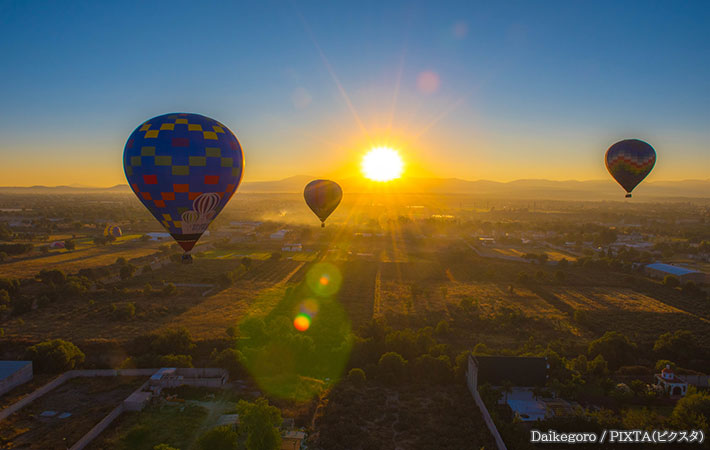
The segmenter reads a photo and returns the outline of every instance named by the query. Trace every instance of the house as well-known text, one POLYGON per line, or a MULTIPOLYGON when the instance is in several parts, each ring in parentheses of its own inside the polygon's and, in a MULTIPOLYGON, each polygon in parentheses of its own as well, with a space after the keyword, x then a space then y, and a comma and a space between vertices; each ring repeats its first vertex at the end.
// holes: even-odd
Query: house
POLYGON ((1 395, 9 391, 15 387, 30 381, 33 377, 33 370, 32 361, 0 361, 0 395, 1 395))
POLYGON ((696 283, 704 283, 707 279, 707 275, 702 272, 678 266, 661 263, 653 263, 645 266, 645 272, 651 277, 663 279, 665 276, 670 275, 677 277, 682 282, 687 282, 692 281, 696 283))
POLYGON ((170 233, 160 232, 150 232, 145 234, 149 236, 151 241, 161 241, 168 240, 172 239, 170 233))
POLYGON ((270 235, 270 239, 275 240, 282 240, 284 239, 286 235, 290 230, 282 229, 276 232, 275 232, 270 235))
POLYGON ((671 365, 666 365, 666 367, 662 370, 660 374, 655 374, 656 385, 662 387, 664 391, 668 393, 671 397, 681 397, 685 395, 687 391, 688 383, 684 380, 676 376, 670 366, 671 365))
POLYGON ((139 411, 143 410, 145 406, 149 403, 152 397, 152 393, 147 391, 140 391, 132 393, 128 398, 124 399, 123 406, 125 411, 139 411))
POLYGON ((469 355, 467 374, 467 382, 469 389, 472 393, 478 389, 478 385, 487 383, 498 387, 509 385, 500 402, 508 405, 516 416, 522 421, 530 421, 541 420, 551 416, 553 412, 543 400, 538 399, 533 388, 544 386, 547 380, 547 371, 549 367, 546 358, 538 357, 479 356, 469 355))
POLYGON ((303 248, 301 243, 296 243, 292 244, 284 244, 282 247, 281 251, 286 252, 302 252, 303 248))
POLYGON ((283 450, 297 450, 301 448, 301 443, 305 438, 305 432, 292 430, 290 431, 282 431, 281 434, 282 441, 280 449, 283 450))

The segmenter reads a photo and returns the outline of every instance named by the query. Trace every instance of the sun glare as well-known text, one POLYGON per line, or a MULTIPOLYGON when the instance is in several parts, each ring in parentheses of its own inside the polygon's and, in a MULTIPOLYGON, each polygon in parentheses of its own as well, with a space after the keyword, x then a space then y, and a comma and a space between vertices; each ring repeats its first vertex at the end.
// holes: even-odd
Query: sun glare
POLYGON ((362 164, 362 171, 365 177, 374 181, 384 182, 399 178, 403 171, 403 161, 396 151, 387 147, 377 147, 372 149, 363 157, 362 164))

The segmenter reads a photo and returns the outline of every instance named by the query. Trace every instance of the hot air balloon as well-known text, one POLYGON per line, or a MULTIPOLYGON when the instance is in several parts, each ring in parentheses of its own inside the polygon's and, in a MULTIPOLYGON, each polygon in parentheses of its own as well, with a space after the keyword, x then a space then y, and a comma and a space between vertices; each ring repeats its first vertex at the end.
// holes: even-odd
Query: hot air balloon
POLYGON ((612 176, 627 192, 626 197, 629 198, 633 189, 650 173, 654 166, 656 161, 656 154, 653 148, 647 143, 643 141, 635 139, 625 139, 614 144, 607 150, 605 158, 606 167, 612 176))
POLYGON ((122 231, 120 227, 116 225, 110 225, 110 224, 105 227, 104 232, 103 231, 104 236, 112 236, 117 238, 122 236, 122 231))
POLYGON ((236 137, 226 126, 215 120, 198 114, 174 113, 155 117, 143 123, 130 135, 124 150, 124 168, 128 182, 138 198, 184 250, 183 260, 189 262, 191 258, 189 253, 211 222, 227 204, 239 185, 243 174, 244 160, 242 149, 236 137))
POLYGON ((309 207, 318 217, 322 222, 321 226, 325 228, 325 221, 329 216, 338 206, 342 198, 342 188, 336 183, 329 180, 315 180, 308 183, 304 190, 304 197, 306 202, 309 207))

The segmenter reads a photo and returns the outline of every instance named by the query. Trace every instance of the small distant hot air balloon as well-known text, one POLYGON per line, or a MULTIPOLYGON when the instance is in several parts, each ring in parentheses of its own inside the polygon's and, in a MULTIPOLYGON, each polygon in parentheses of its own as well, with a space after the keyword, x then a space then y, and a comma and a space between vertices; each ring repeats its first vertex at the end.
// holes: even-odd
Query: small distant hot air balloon
POLYGON ((227 204, 239 185, 243 174, 244 160, 242 149, 236 137, 226 126, 215 120, 198 114, 173 113, 159 116, 144 122, 130 135, 124 150, 124 167, 127 179, 135 194, 185 251, 184 260, 190 261, 189 253, 211 222, 227 204))
POLYGON ((329 216, 338 206, 342 198, 342 188, 336 183, 329 180, 313 180, 304 188, 304 197, 306 202, 309 207, 318 217, 322 222, 321 226, 325 227, 325 221, 329 216))
POLYGON ((122 236, 122 231, 120 227, 116 225, 107 225, 104 230, 104 233, 103 231, 104 236, 112 236, 117 238, 122 236))
POLYGON ((654 166, 656 161, 656 153, 649 143, 635 139, 626 139, 618 142, 614 144, 607 150, 605 158, 606 167, 612 176, 627 192, 626 197, 629 198, 633 189, 650 173, 654 166))

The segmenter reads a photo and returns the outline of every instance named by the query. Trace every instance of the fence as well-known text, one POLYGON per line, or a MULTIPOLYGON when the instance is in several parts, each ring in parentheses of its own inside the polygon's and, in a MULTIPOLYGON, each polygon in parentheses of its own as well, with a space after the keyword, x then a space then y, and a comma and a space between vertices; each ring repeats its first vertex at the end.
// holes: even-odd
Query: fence
POLYGON ((479 408, 481 412, 482 416, 494 439, 498 450, 507 450, 507 449, 484 403, 477 390, 473 390, 472 392, 475 402, 479 408))

